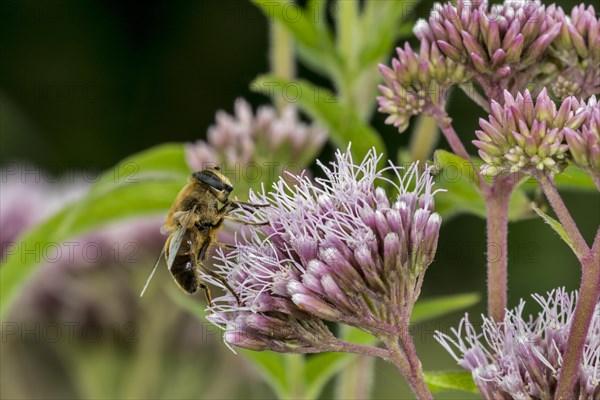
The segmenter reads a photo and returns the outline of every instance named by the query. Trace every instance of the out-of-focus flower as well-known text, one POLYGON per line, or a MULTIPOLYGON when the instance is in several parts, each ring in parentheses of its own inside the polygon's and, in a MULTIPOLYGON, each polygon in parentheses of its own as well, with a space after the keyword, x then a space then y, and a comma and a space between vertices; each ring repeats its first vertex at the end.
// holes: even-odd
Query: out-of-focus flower
POLYGON ((207 142, 201 140, 187 146, 186 153, 188 165, 194 170, 200 170, 210 165, 218 165, 234 184, 248 182, 275 182, 285 169, 294 172, 300 172, 314 160, 326 140, 326 134, 324 130, 314 125, 306 125, 299 120, 294 106, 288 106, 278 115, 277 111, 270 106, 259 107, 255 116, 250 106, 244 99, 238 99, 235 104, 235 115, 231 116, 223 111, 218 112, 216 116, 216 124, 209 128, 207 142))
POLYGON ((425 38, 437 44, 442 53, 456 62, 466 66, 489 96, 498 102, 502 101, 502 91, 507 89, 513 93, 524 89, 534 75, 539 74, 539 70, 547 56, 548 47, 561 31, 562 20, 554 14, 555 5, 547 8, 538 1, 517 1, 507 0, 502 4, 494 5, 490 8, 487 1, 479 0, 468 1, 458 0, 456 4, 448 3, 443 5, 436 3, 428 20, 418 22, 414 33, 421 39, 425 38))
POLYGON ((591 95, 600 93, 600 23, 593 6, 589 5, 587 9, 583 3, 572 9, 570 17, 565 17, 562 7, 553 8, 552 12, 554 19, 563 21, 560 33, 552 44, 550 50, 556 60, 549 60, 556 68, 558 78, 552 80, 550 86, 554 95, 560 98, 564 98, 571 95, 580 96, 585 98, 591 95))
POLYGON ((544 88, 538 96, 535 104, 528 90, 514 97, 505 90, 504 97, 504 106, 492 100, 491 107, 491 113, 487 119, 480 119, 481 130, 475 131, 478 139, 472 142, 479 148, 479 154, 485 163, 481 168, 484 175, 494 176, 501 173, 521 171, 532 173, 536 171, 544 171, 553 174, 561 171, 561 163, 565 158, 568 146, 564 141, 565 128, 578 129, 585 119, 587 112, 581 109, 573 110, 574 98, 565 99, 558 110, 544 88))
POLYGON ((425 39, 421 41, 420 51, 417 55, 407 42, 404 49, 397 48, 398 59, 392 59, 392 69, 380 64, 380 71, 384 79, 385 85, 378 86, 383 96, 378 96, 379 107, 378 111, 390 115, 384 123, 394 125, 401 133, 407 129, 411 117, 422 113, 430 115, 435 113, 435 108, 443 106, 448 91, 453 85, 462 83, 468 80, 468 75, 463 67, 442 54, 435 43, 430 44, 429 40, 425 39))
POLYGON ((578 108, 587 112, 587 117, 579 129, 565 128, 565 134, 566 140, 569 146, 569 152, 574 163, 591 174, 600 176, 600 105, 594 95, 586 102, 574 102, 573 108, 578 108))
POLYGON ((391 202, 384 188, 375 186, 375 180, 386 179, 376 166, 380 158, 373 149, 359 165, 354 164, 349 152, 336 154, 336 160, 330 168, 320 164, 326 177, 315 179, 316 183, 302 175, 295 177, 295 185, 289 185, 282 179, 274 185, 272 193, 252 194, 251 201, 258 203, 269 203, 270 207, 240 212, 240 217, 252 222, 268 221, 268 226, 249 231, 236 242, 236 249, 226 255, 220 254, 219 270, 240 299, 239 305, 230 293, 216 300, 208 319, 225 329, 225 341, 234 345, 259 350, 268 349, 281 352, 295 351, 298 347, 329 352, 336 342, 323 321, 335 321, 358 327, 379 336, 384 334, 397 337, 400 329, 407 328, 412 308, 419 294, 425 271, 434 259, 441 219, 433 210, 432 179, 428 172, 420 173, 414 164, 401 176, 397 167, 386 168, 396 174, 397 182, 391 182, 399 194, 391 202))
POLYGON ((4 258, 4 253, 9 245, 28 229, 51 215, 67 203, 74 201, 83 195, 89 185, 82 181, 65 182, 55 178, 45 171, 24 163, 10 163, 0 170, 1 185, 0 196, 0 257, 4 258))
POLYGON ((69 174, 63 179, 54 177, 46 171, 22 164, 15 164, 15 168, 1 171, 2 187, 0 194, 0 256, 3 262, 10 257, 22 257, 40 264, 35 275, 20 293, 14 308, 20 320, 42 322, 68 321, 81 323, 92 322, 108 326, 119 321, 129 321, 135 319, 138 288, 132 290, 128 267, 132 267, 155 260, 164 241, 159 229, 163 218, 157 216, 119 222, 79 237, 70 238, 64 242, 23 243, 18 240, 26 231, 55 213, 82 198, 90 185, 82 179, 76 178, 77 174, 69 174), (84 280, 95 276, 94 286, 84 280))
MULTIPOLYGON (((547 298, 536 294, 532 296, 543 309, 536 318, 523 316, 524 300, 512 311, 508 310, 502 323, 497 323, 483 316, 482 334, 478 332, 466 315, 461 321, 458 329, 452 328, 452 336, 436 331, 435 338, 455 359, 461 367, 471 372, 474 380, 484 398, 489 399, 553 399, 572 321, 577 297, 576 293, 569 294, 563 289, 557 289, 548 293, 547 298)), ((600 305, 597 305, 588 333, 584 351, 583 362, 579 371, 579 377, 572 399, 587 400, 597 399, 600 395, 600 305)))

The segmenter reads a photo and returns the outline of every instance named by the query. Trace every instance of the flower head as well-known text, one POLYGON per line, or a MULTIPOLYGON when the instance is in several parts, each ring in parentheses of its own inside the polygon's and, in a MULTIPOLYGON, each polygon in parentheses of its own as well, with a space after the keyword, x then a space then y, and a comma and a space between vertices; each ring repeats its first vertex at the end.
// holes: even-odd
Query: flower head
POLYGON ((501 173, 521 171, 532 173, 536 171, 544 171, 553 174, 561 171, 560 163, 564 160, 568 147, 563 141, 565 133, 565 128, 577 129, 586 117, 586 112, 578 108, 573 111, 574 99, 570 98, 565 99, 558 110, 555 104, 543 89, 534 102, 528 90, 514 97, 506 91, 504 95, 504 106, 492 100, 491 107, 491 113, 488 119, 480 119, 481 130, 475 131, 478 139, 472 142, 479 148, 479 154, 485 163, 482 167, 482 173, 493 176, 501 173))
POLYGON ((187 146, 187 162, 193 170, 200 170, 209 165, 220 165, 225 174, 238 174, 231 181, 241 182, 240 175, 248 180, 275 181, 283 170, 299 171, 313 161, 325 142, 326 134, 324 130, 316 126, 309 126, 299 121, 295 110, 291 105, 284 109, 280 115, 270 106, 261 106, 254 115, 250 106, 244 99, 238 99, 235 104, 235 115, 230 115, 221 110, 216 116, 216 124, 209 128, 207 138, 208 142, 202 141, 187 146))
MULTIPOLYGON (((540 65, 546 56, 548 47, 561 31, 562 20, 547 12, 546 8, 538 1, 517 1, 507 0, 502 4, 494 5, 490 8, 487 1, 477 0, 470 1, 458 0, 456 4, 448 3, 443 5, 436 3, 428 21, 419 23, 415 32, 418 38, 425 38, 437 44, 442 53, 456 62, 467 66, 469 70, 475 74, 479 83, 490 87, 499 85, 503 89, 509 89, 510 85, 517 83, 516 90, 522 90, 522 82, 528 83, 527 79, 516 82, 515 78, 518 73, 522 79, 525 72, 534 74, 538 72, 533 66, 540 65)), ((503 101, 499 97, 495 101, 503 101)))
POLYGON ((386 168, 396 174, 397 182, 389 181, 399 193, 393 200, 389 199, 385 189, 376 186, 376 181, 384 178, 384 170, 377 170, 378 157, 373 149, 359 166, 354 164, 349 152, 336 154, 336 160, 330 168, 320 164, 326 177, 312 180, 303 175, 295 177, 295 186, 290 186, 282 179, 274 185, 272 193, 252 194, 251 201, 258 203, 268 203, 271 207, 242 211, 240 217, 253 222, 268 221, 268 226, 243 234, 232 253, 220 255, 220 271, 240 299, 239 305, 230 293, 216 300, 209 319, 225 329, 225 340, 235 345, 257 349, 268 349, 285 352, 299 347, 324 349, 333 339, 323 320, 342 322, 375 333, 396 332, 398 324, 407 324, 427 266, 432 263, 436 248, 441 219, 433 210, 432 179, 428 172, 419 174, 416 163, 401 176, 397 167, 386 168))
POLYGON ((384 79, 385 85, 378 86, 383 96, 376 97, 379 103, 379 111, 390 115, 385 122, 398 128, 400 132, 406 131, 411 117, 422 113, 431 114, 433 107, 443 104, 448 90, 452 85, 461 83, 467 80, 467 74, 464 68, 450 59, 443 56, 435 43, 432 44, 425 38, 421 42, 420 53, 415 53, 407 42, 404 49, 397 48, 398 59, 392 59, 392 69, 384 65, 380 65, 380 71, 384 79))
POLYGON ((563 21, 560 33, 552 44, 550 50, 558 62, 552 61, 556 68, 559 75, 551 84, 553 94, 561 98, 573 95, 585 97, 600 93, 600 22, 597 17, 593 6, 585 7, 583 3, 573 8, 569 17, 565 17, 563 10, 559 7, 552 10, 555 19, 559 19, 563 21))
POLYGON ((600 105, 594 95, 586 102, 583 101, 579 102, 574 101, 574 106, 587 113, 587 117, 583 122, 580 129, 565 128, 565 134, 566 140, 569 146, 569 152, 575 164, 593 174, 600 175, 600 105))
MULTIPOLYGON (((532 296, 543 309, 535 318, 523 316, 524 300, 513 310, 507 312, 503 321, 499 324, 483 316, 482 334, 478 332, 466 315, 461 321, 458 329, 452 329, 452 335, 436 332, 435 337, 463 368, 471 372, 474 380, 484 398, 492 399, 503 398, 521 399, 542 398, 553 398, 556 388, 557 380, 562 364, 576 303, 577 293, 568 294, 564 289, 557 289, 552 291, 545 297, 536 294, 532 296)), ((596 308, 588 333, 578 380, 573 399, 588 400, 596 399, 600 394, 600 303, 596 308)))

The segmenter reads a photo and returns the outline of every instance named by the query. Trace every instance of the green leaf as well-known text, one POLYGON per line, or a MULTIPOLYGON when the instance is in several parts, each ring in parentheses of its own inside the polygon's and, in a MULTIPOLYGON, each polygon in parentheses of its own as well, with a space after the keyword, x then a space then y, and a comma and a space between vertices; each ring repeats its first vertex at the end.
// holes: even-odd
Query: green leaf
POLYGON ((409 36, 412 32, 413 23, 406 21, 408 16, 420 1, 405 2, 407 1, 370 1, 365 4, 365 10, 362 15, 361 21, 362 43, 359 56, 359 70, 370 68, 384 57, 388 55, 396 42, 400 37, 409 36))
POLYGON ((477 187, 479 183, 479 177, 474 168, 479 168, 480 164, 476 159, 473 163, 450 152, 443 150, 437 150, 434 154, 434 163, 441 168, 441 172, 444 172, 450 180, 461 178, 477 187))
MULTIPOLYGON (((357 356, 352 354, 338 353, 323 353, 311 356, 307 359, 305 372, 307 388, 306 391, 306 399, 312 399, 317 398, 329 380, 339 373, 342 369, 355 360, 357 356)), ((344 326, 342 338, 349 342, 367 345, 372 345, 376 344, 378 340, 370 334, 356 328, 348 326, 344 326)))
MULTIPOLYGON (((571 164, 560 173, 555 175, 554 180, 558 190, 597 192, 595 185, 591 177, 583 170, 571 164)), ((525 176, 520 184, 524 190, 531 191, 538 189, 539 185, 536 179, 530 176, 525 176)))
MULTIPOLYGON (((185 185, 188 172, 184 175, 185 165, 183 146, 168 144, 153 148, 129 158, 125 165, 137 165, 137 172, 133 175, 127 175, 129 180, 111 180, 116 176, 112 170, 103 175, 82 200, 74 204, 67 205, 64 209, 24 234, 16 246, 17 251, 9 255, 0 271, 0 320, 4 319, 6 311, 19 290, 42 263, 41 255, 48 247, 85 234, 113 222, 124 219, 166 212, 181 188, 185 185), (35 253, 26 253, 23 249, 36 249, 35 253)), ((116 171, 125 171, 119 167, 116 171)))
POLYGON ((332 36, 328 30, 325 21, 325 1, 319 2, 312 2, 305 10, 290 0, 275 1, 267 0, 252 0, 261 9, 269 21, 278 20, 294 37, 298 46, 298 53, 306 63, 317 70, 335 77, 341 77, 341 62, 336 50, 332 36))
POLYGON ((100 178, 93 186, 90 191, 90 194, 99 195, 103 192, 113 190, 120 186, 138 183, 139 181, 178 180, 186 180, 190 172, 189 168, 185 161, 184 150, 181 144, 168 143, 156 147, 152 149, 138 153, 126 158, 109 170, 102 174, 100 178))
POLYGON ((550 225, 555 232, 559 235, 564 242, 568 244, 575 254, 577 254, 576 250, 573 243, 569 237, 565 229, 560 222, 551 217, 545 213, 540 209, 532 202, 531 206, 536 213, 549 225, 550 225))
POLYGON ((474 393, 478 393, 477 387, 474 382, 471 373, 462 371, 460 372, 425 372, 424 375, 425 381, 430 390, 435 392, 436 391, 451 389, 474 393))
MULTIPOLYGON (((435 177, 437 188, 446 189, 446 192, 440 193, 436 196, 436 211, 446 219, 461 213, 468 213, 487 218, 486 204, 477 187, 478 178, 469 162, 451 153, 441 150, 435 151, 434 160, 439 168, 435 177)), ((531 216, 530 200, 522 188, 518 188, 513 191, 509 205, 508 221, 518 221, 531 216)), ((481 164, 480 160, 475 160, 475 168, 481 164)))
POLYGON ((238 350, 256 366, 266 383, 272 388, 279 399, 289 398, 289 387, 286 374, 286 364, 285 355, 279 353, 268 351, 255 351, 244 349, 240 349, 238 350))
POLYGON ((419 300, 415 305, 411 317, 411 322, 414 323, 435 318, 460 310, 473 306, 480 301, 480 295, 477 293, 464 293, 466 294, 461 294, 446 296, 425 299, 419 300))
POLYGON ((562 190, 585 191, 589 191, 596 192, 597 190, 592 179, 586 172, 575 166, 568 166, 562 173, 555 175, 555 182, 558 189, 562 190))
POLYGON ((374 129, 364 122, 360 118, 352 109, 340 103, 333 93, 324 88, 315 86, 306 81, 289 81, 281 78, 268 75, 259 76, 251 85, 251 88, 258 92, 269 95, 279 92, 291 102, 297 103, 301 109, 328 129, 331 140, 338 148, 345 150, 350 142, 352 144, 351 151, 356 160, 362 160, 367 153, 373 146, 379 151, 384 150, 385 146, 380 136, 374 129))

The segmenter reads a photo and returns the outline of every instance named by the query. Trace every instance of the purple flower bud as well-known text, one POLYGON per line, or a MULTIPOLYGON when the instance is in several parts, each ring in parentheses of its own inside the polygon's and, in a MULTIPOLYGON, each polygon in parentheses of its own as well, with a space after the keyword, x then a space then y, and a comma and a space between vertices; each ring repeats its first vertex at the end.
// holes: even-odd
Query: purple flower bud
POLYGON ((438 39, 437 44, 440 50, 448 57, 454 61, 458 63, 462 62, 465 60, 465 56, 460 52, 453 46, 447 42, 443 40, 439 40, 438 39))
MULTIPOLYGON (((196 143, 186 145, 186 160, 191 169, 200 170, 210 165, 225 166, 224 171, 236 171, 240 167, 254 162, 258 159, 270 159, 275 167, 266 181, 274 181, 283 171, 283 167, 292 163, 300 167, 307 165, 321 149, 327 137, 326 132, 319 127, 307 125, 301 122, 292 106, 286 107, 280 115, 270 106, 259 107, 255 115, 250 106, 244 99, 237 99, 235 105, 235 115, 230 115, 222 111, 217 112, 216 123, 208 129, 207 142, 201 140, 196 143), (286 153, 286 158, 277 161, 282 153, 286 153)), ((242 181, 238 176, 234 181, 242 181)))
POLYGON ((232 331, 226 331, 224 338, 225 342, 229 343, 236 346, 256 351, 261 351, 266 350, 270 348, 268 341, 245 333, 232 331))
POLYGON ((564 132, 569 148, 569 153, 574 163, 596 177, 600 177, 600 161, 598 154, 600 147, 600 103, 598 103, 594 95, 586 103, 582 101, 579 103, 573 99, 573 108, 577 107, 575 114, 571 113, 570 117, 566 123, 567 127, 564 132))
POLYGON ((314 315, 318 318, 326 320, 338 320, 341 315, 337 310, 326 303, 313 296, 302 294, 295 294, 292 296, 292 300, 299 308, 308 313, 314 315))
MULTIPOLYGON (((427 38, 422 38, 419 54, 414 52, 407 42, 404 49, 397 48, 398 58, 391 61, 392 69, 382 65, 378 67, 384 79, 385 86, 379 86, 382 96, 377 97, 379 105, 378 111, 390 115, 384 123, 397 127, 401 133, 407 129, 411 116, 430 112, 431 105, 443 104, 447 91, 452 85, 461 83, 467 79, 464 69, 440 54, 440 50, 436 44, 431 44, 427 38)), ((446 43, 441 46, 452 46, 446 43)))
MULTIPOLYGON (((428 28, 421 21, 418 30, 421 38, 437 44, 442 54, 458 63, 464 63, 479 84, 486 82, 492 88, 509 89, 512 93, 525 89, 525 84, 534 81, 543 74, 540 68, 530 68, 534 65, 542 66, 553 63, 554 57, 547 49, 553 41, 561 32, 565 17, 556 11, 556 7, 545 8, 538 0, 516 2, 507 0, 502 4, 491 6, 484 1, 448 3, 434 7, 428 22, 428 28)), ((495 98, 501 94, 498 89, 485 91, 487 95, 500 102, 503 98, 495 98)))
POLYGON ((487 120, 480 120, 481 131, 477 135, 479 139, 473 141, 485 163, 482 167, 482 173, 493 175, 500 173, 514 172, 522 170, 530 173, 540 170, 553 174, 561 171, 561 160, 565 159, 566 148, 563 144, 564 133, 563 129, 571 124, 578 124, 584 118, 572 111, 571 99, 565 100, 558 111, 555 105, 549 97, 546 91, 542 90, 534 103, 528 90, 514 97, 509 93, 505 91, 504 106, 492 101, 491 108, 492 113, 487 120))
POLYGON ((550 76, 554 81, 552 87, 555 95, 562 98, 572 95, 581 96, 585 98, 600 92, 600 23, 592 6, 585 8, 582 4, 572 9, 570 17, 566 17, 560 7, 553 9, 551 13, 553 18, 562 21, 562 26, 558 35, 551 45, 550 50, 560 61, 555 67, 556 71, 550 76))

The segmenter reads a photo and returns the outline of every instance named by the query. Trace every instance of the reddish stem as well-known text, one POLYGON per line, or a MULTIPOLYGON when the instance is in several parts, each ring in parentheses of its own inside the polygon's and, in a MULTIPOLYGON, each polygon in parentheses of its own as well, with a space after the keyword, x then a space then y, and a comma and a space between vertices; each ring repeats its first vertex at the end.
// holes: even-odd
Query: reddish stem
POLYGON ((498 322, 503 321, 506 308, 507 308, 507 266, 508 262, 507 257, 508 215, 510 198, 515 186, 514 183, 510 177, 495 178, 493 185, 484 193, 487 209, 487 284, 488 306, 488 316, 492 319, 498 322))
POLYGON ((560 374, 555 399, 567 400, 572 398, 579 376, 584 349, 588 332, 594 313, 597 304, 600 297, 600 230, 599 228, 593 248, 589 253, 582 264, 583 271, 581 284, 579 289, 578 300, 571 325, 563 363, 560 374))
POLYGON ((546 174, 541 173, 535 176, 539 183, 545 195, 564 228, 568 237, 572 241, 576 255, 582 266, 590 250, 579 230, 575 222, 559 194, 553 179, 546 174))

